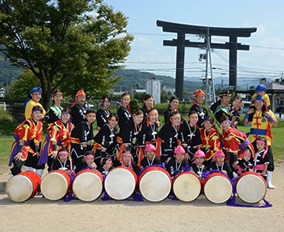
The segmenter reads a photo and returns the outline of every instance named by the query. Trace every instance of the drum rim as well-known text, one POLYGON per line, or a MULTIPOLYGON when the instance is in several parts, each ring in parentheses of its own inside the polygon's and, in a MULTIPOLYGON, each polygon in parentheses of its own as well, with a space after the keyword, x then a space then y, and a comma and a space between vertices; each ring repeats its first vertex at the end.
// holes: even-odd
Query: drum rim
POLYGON ((97 200, 102 194, 104 188, 103 184, 103 180, 101 178, 97 173, 88 171, 84 171, 86 172, 83 172, 76 176, 72 184, 72 190, 78 199, 85 202, 89 202, 97 200), (95 197, 94 196, 91 200, 81 199, 81 196, 78 196, 78 192, 77 194, 75 189, 74 191, 74 184, 76 184, 76 178, 78 182, 78 177, 88 174, 90 174, 94 176, 99 180, 101 181, 101 190, 99 194, 95 197))
POLYGON ((153 169, 148 171, 144 173, 142 174, 144 175, 139 176, 139 182, 138 184, 139 190, 143 198, 148 201, 154 203, 162 202, 162 201, 166 200, 170 193, 172 189, 172 179, 168 176, 170 176, 168 172, 164 169, 160 167, 157 167, 161 169, 153 169), (156 171, 155 172, 159 171, 165 175, 166 177, 167 175, 170 185, 169 192, 164 199, 160 200, 155 200, 157 201, 150 200, 144 196, 141 190, 140 184, 141 184, 143 178, 152 171, 156 171))
POLYGON ((236 182, 236 192, 238 196, 242 201, 246 203, 253 204, 260 202, 261 200, 265 198, 267 191, 267 185, 265 179, 258 173, 250 172, 246 172, 248 173, 242 173, 244 174, 240 175, 236 182), (241 181, 242 177, 247 176, 249 175, 251 176, 258 177, 260 181, 261 179, 263 184, 264 182, 264 191, 263 195, 260 200, 256 201, 248 201, 245 199, 243 199, 243 196, 239 195, 238 186, 239 181, 241 181))
POLYGON ((9 180, 8 181, 5 188, 5 191, 9 198, 10 199, 15 202, 24 202, 30 199, 34 192, 35 187, 33 183, 29 177, 25 175, 22 175, 20 172, 19 174, 14 176, 9 180), (20 177, 22 178, 23 176, 27 181, 28 179, 28 181, 31 185, 30 184, 31 189, 28 190, 32 190, 30 195, 29 196, 29 197, 24 200, 19 201, 11 199, 11 198, 7 191, 8 186, 9 182, 11 183, 10 180, 11 182, 13 178, 15 178, 16 176, 17 178, 20 177))
POLYGON ((203 189, 205 197, 211 202, 217 204, 222 204, 228 201, 231 197, 233 193, 233 187, 231 182, 229 178, 223 174, 219 173, 217 174, 215 173, 211 173, 206 180, 206 183, 205 181, 203 189), (231 193, 229 197, 227 197, 229 198, 221 202, 215 202, 210 199, 209 198, 205 193, 205 188, 208 181, 214 177, 215 177, 218 176, 218 177, 220 176, 224 177, 225 180, 229 182, 227 183, 230 183, 231 191, 230 191, 231 193), (216 175, 211 175, 214 174, 216 175))
POLYGON ((103 185, 104 189, 109 196, 113 199, 118 201, 122 201, 127 199, 131 197, 135 191, 137 184, 137 176, 135 172, 131 169, 127 167, 119 166, 117 167, 116 167, 109 172, 106 176, 104 180, 104 184, 103 185), (123 169, 128 171, 128 172, 132 174, 131 177, 133 177, 133 179, 135 183, 133 187, 132 193, 128 196, 125 198, 121 199, 117 199, 112 196, 109 193, 107 189, 109 188, 106 186, 108 182, 108 180, 112 174, 115 170, 120 170, 118 169, 123 169))
POLYGON ((202 187, 200 179, 195 173, 189 171, 185 171, 187 172, 178 173, 178 175, 176 175, 173 181, 172 189, 174 194, 180 201, 185 202, 193 202, 197 200, 201 194, 202 190, 202 187), (193 200, 187 201, 184 200, 179 198, 176 193, 175 190, 175 183, 178 178, 179 177, 185 174, 188 175, 193 176, 199 181, 200 185, 200 189, 199 193, 193 200))
MULTIPOLYGON (((41 182, 40 188, 41 192, 45 198, 47 198, 48 200, 57 201, 55 200, 60 200, 67 195, 70 188, 70 185, 68 185, 68 182, 66 178, 65 178, 66 176, 61 173, 63 172, 59 172, 56 170, 57 171, 53 171, 49 173, 44 176, 41 182), (51 174, 54 175, 54 174, 60 177, 64 180, 64 182, 66 185, 67 189, 64 195, 59 198, 50 198, 46 196, 45 196, 44 192, 42 188, 44 182, 47 177, 51 175, 51 174)), ((66 174, 68 177, 67 173, 66 174)), ((61 169, 60 171, 62 171, 61 169)), ((71 185, 71 182, 70 183, 71 185)))

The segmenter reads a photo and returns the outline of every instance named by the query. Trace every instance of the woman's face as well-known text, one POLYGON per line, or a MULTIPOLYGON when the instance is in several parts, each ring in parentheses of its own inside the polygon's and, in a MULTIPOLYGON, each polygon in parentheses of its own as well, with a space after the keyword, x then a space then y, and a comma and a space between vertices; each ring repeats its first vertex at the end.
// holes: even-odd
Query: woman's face
POLYGON ((103 108, 108 109, 109 109, 110 103, 110 101, 108 100, 104 100, 102 104, 103 108))
POLYGON ((153 98, 148 98, 150 99, 144 100, 144 101, 146 108, 149 109, 153 108, 153 104, 154 102, 153 98))
POLYGON ((158 119, 159 116, 157 112, 152 112, 149 114, 148 115, 150 123, 155 123, 158 119))
POLYGON ((130 96, 126 95, 128 96, 126 96, 121 99, 122 105, 122 106, 126 108, 130 102, 130 96))
POLYGON ((172 126, 176 126, 175 127, 180 125, 181 123, 181 117, 176 116, 171 118, 170 119, 170 120, 172 124, 172 126))
POLYGON ((143 120, 144 115, 142 113, 141 115, 137 115, 133 116, 133 120, 136 125, 141 123, 143 120))
POLYGON ((35 102, 39 102, 41 98, 41 93, 39 92, 35 92, 31 94, 31 99, 35 101, 35 102))
POLYGON ((112 128, 113 128, 117 126, 118 122, 116 119, 110 119, 109 121, 108 119, 108 123, 111 129, 112 128))
POLYGON ((197 124, 198 120, 198 115, 192 114, 194 115, 190 115, 189 118, 189 120, 190 124, 194 125, 197 124))
POLYGON ((53 98, 55 105, 60 105, 62 100, 63 99, 62 94, 57 94, 53 96, 53 98))
POLYGON ((170 102, 170 106, 172 110, 177 109, 177 108, 179 104, 179 100, 175 99, 170 102))

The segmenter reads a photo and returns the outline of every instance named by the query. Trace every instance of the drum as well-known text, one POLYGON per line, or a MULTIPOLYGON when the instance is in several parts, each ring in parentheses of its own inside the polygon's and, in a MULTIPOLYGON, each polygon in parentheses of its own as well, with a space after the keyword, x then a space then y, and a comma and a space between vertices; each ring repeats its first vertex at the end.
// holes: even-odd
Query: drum
POLYGON ((6 186, 6 192, 8 196, 12 201, 17 202, 23 202, 35 196, 40 190, 39 185, 41 184, 41 180, 40 176, 36 173, 31 171, 27 171, 18 174, 9 179, 6 186))
POLYGON ((230 180, 228 177, 221 173, 211 173, 207 178, 204 183, 204 193, 207 199, 212 202, 215 203, 223 203, 227 201, 232 195, 233 188, 230 180))
POLYGON ((59 200, 66 196, 71 190, 71 180, 70 176, 67 171, 60 170, 56 170, 47 174, 42 180, 41 187, 41 191, 45 198, 46 198, 50 200, 59 200))
POLYGON ((143 170, 139 177, 139 188, 142 195, 145 199, 151 202, 158 202, 162 201, 167 198, 170 193, 171 190, 172 180, 170 175, 164 168, 156 166, 149 166, 143 170))
POLYGON ((265 197, 267 189, 267 185, 266 182, 263 177, 259 174, 254 172, 245 172, 239 176, 236 182, 236 191, 238 195, 241 200, 247 203, 256 203, 263 199, 265 197))
POLYGON ((198 176, 194 173, 193 172, 185 171, 186 172, 181 172, 174 177, 173 182, 173 191, 176 197, 180 200, 186 202, 190 202, 196 200, 199 196, 201 192, 201 182, 198 176))
POLYGON ((125 167, 121 166, 113 169, 109 172, 105 179, 104 183, 104 187, 106 192, 112 199, 119 200, 124 200, 128 198, 134 193, 136 186, 137 179, 137 175, 135 173, 132 169, 125 167))
POLYGON ((103 190, 103 177, 101 173, 99 171, 91 169, 86 169, 79 172, 74 180, 72 185, 72 189, 77 198, 83 201, 87 201, 87 202, 96 200, 101 194, 103 190))

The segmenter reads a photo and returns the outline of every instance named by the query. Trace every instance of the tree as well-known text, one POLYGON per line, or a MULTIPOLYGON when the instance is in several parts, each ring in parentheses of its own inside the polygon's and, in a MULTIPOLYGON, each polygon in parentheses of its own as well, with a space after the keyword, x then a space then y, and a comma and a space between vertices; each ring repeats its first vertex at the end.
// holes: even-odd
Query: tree
MULTIPOLYGON (((52 91, 59 88, 66 94, 72 96, 82 87, 87 93, 97 97, 109 92, 108 91, 120 77, 110 77, 114 72, 114 70, 123 67, 117 64, 123 63, 130 50, 130 43, 134 38, 126 32, 127 19, 120 11, 116 12, 101 0, 29 0, 25 1, 11 0, 0 0, 0 42, 1 46, 0 49, 9 60, 13 64, 21 67, 32 72, 33 77, 38 80, 43 91, 43 104, 47 109, 52 91)), ((35 87, 33 81, 25 91, 28 93, 32 87, 35 87)))

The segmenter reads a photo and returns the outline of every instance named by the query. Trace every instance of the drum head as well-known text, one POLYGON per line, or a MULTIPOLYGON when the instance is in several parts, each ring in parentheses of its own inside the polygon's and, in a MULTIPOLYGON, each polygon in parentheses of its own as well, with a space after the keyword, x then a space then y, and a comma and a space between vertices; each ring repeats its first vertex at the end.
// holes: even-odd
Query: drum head
POLYGON ((238 181, 236 185, 236 191, 240 199, 245 202, 250 203, 256 203, 263 199, 265 196, 267 188, 265 183, 264 180, 256 175, 252 174, 249 174, 242 176, 238 181))
POLYGON ((12 201, 17 202, 23 202, 27 200, 32 196, 34 188, 33 185, 32 181, 26 176, 22 175, 17 175, 13 177, 7 182, 6 188, 6 192, 8 196, 12 201))
POLYGON ((41 191, 45 198, 49 199, 50 200, 59 200, 64 197, 67 193, 69 187, 68 185, 68 181, 67 181, 65 176, 64 176, 60 173, 56 172, 52 172, 48 174, 42 179, 41 186, 41 191))
POLYGON ((73 183, 73 184, 72 188, 74 193, 78 198, 79 199, 83 201, 93 201, 97 199, 101 194, 103 189, 103 186, 101 178, 96 174, 92 172, 83 172, 76 177, 73 183))
POLYGON ((173 190, 176 197, 180 200, 185 202, 189 202, 193 201, 199 197, 201 190, 201 184, 199 178, 189 173, 185 173, 183 174, 182 174, 176 178, 173 184, 173 190))
POLYGON ((227 201, 232 195, 232 185, 230 181, 225 177, 221 175, 215 175, 217 176, 210 177, 206 182, 204 186, 204 193, 207 199, 212 202, 215 203, 223 203, 227 201))
POLYGON ((116 168, 112 170, 111 170, 106 177, 104 183, 105 190, 109 196, 113 199, 118 200, 124 200, 130 197, 133 193, 135 189, 136 185, 136 179, 134 175, 128 170, 124 168, 116 168))
POLYGON ((158 202, 162 201, 167 198, 171 190, 171 180, 167 174, 159 170, 152 170, 145 173, 140 180, 139 184, 139 188, 142 195, 145 199, 151 202, 158 202))

